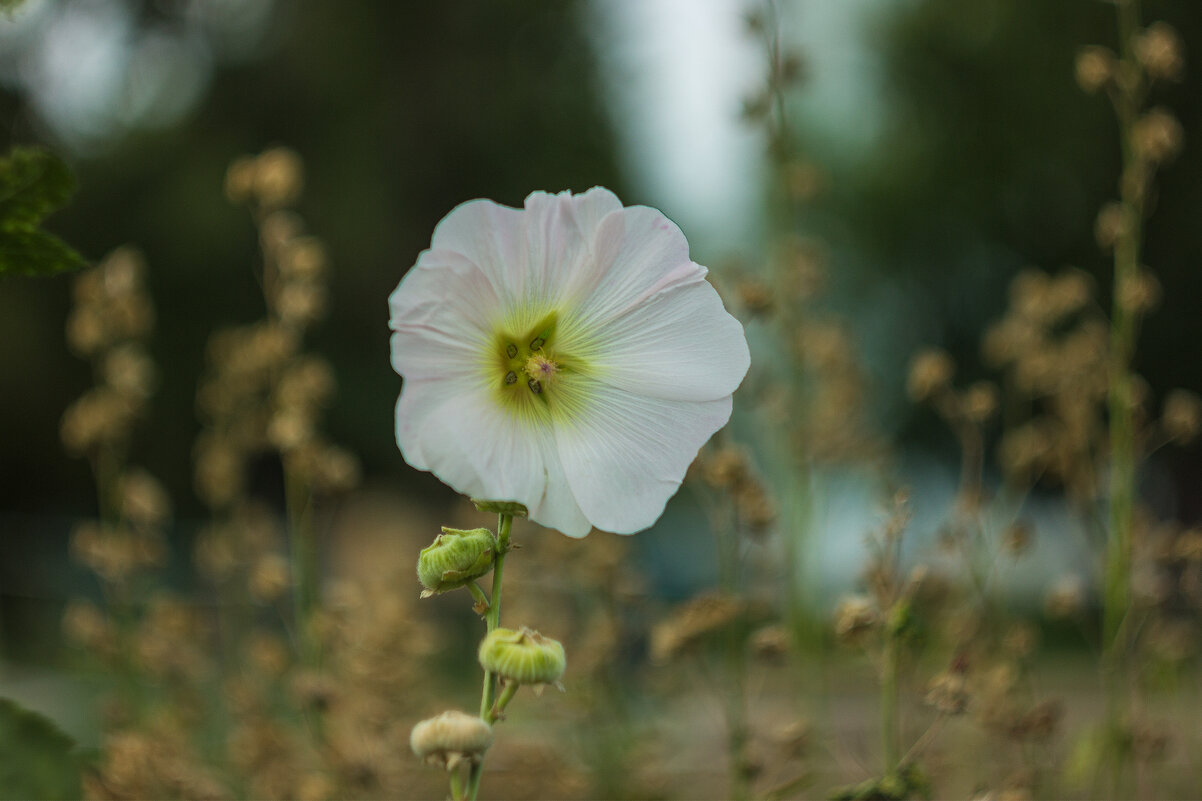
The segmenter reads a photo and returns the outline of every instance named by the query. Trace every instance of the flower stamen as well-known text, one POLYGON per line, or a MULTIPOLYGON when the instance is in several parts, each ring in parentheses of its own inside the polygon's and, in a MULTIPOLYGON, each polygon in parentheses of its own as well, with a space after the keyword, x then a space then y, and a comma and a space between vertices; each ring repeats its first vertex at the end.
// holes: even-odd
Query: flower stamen
POLYGON ((517 376, 515 372, 511 370, 512 371, 507 372, 504 379, 506 385, 510 385, 515 384, 517 380, 517 376))

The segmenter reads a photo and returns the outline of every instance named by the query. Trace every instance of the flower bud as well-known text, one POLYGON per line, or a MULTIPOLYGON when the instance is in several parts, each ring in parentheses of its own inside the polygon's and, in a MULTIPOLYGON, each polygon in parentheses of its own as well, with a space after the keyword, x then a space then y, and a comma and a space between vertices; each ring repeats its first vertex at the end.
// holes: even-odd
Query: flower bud
POLYGON ((471 503, 480 511, 489 513, 510 515, 516 517, 526 517, 528 513, 527 508, 523 505, 519 503, 510 501, 499 501, 478 499, 472 498, 471 503))
POLYGON ((492 744, 493 736, 491 727, 482 718, 451 710, 416 724, 411 732, 410 745, 416 755, 431 764, 440 765, 452 771, 462 762, 476 763, 480 761, 484 753, 492 744))
POLYGON ((421 551, 417 565, 418 578, 426 589, 421 597, 427 597, 460 587, 490 571, 494 562, 495 541, 492 533, 487 529, 460 530, 443 527, 442 532, 431 545, 421 551))
POLYGON ((557 684, 566 667, 566 659, 562 644, 526 627, 516 630, 498 628, 489 633, 481 643, 478 654, 480 663, 485 670, 513 683, 534 685, 557 684))

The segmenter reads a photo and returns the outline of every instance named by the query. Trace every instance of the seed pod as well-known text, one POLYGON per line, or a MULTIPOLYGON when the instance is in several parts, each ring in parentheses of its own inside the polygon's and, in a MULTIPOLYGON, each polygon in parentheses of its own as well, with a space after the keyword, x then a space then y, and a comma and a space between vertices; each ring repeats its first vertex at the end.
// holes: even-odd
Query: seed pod
POLYGON ((458 588, 487 573, 493 568, 495 541, 492 533, 487 529, 459 530, 443 527, 442 532, 431 545, 421 551, 417 565, 418 578, 426 589, 421 596, 426 597, 458 588))
POLYGON ((431 764, 439 765, 452 771, 463 762, 476 763, 480 761, 484 753, 492 744, 493 736, 491 726, 481 718, 453 710, 449 710, 415 725, 411 733, 410 745, 416 755, 431 764))
POLYGON ((483 668, 509 682, 533 685, 556 684, 566 668, 566 660, 562 644, 526 627, 516 630, 498 628, 488 633, 479 648, 478 657, 483 668))

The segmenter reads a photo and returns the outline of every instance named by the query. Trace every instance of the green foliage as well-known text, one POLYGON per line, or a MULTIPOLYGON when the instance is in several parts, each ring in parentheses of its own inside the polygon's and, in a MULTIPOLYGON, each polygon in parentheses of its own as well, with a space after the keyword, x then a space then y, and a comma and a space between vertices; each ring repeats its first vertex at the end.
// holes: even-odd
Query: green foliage
POLYGON ((0 799, 73 799, 82 797, 80 766, 74 752, 75 742, 44 716, 22 708, 10 700, 0 698, 0 799))
POLYGON ((58 238, 40 229, 39 225, 46 216, 65 205, 74 192, 75 182, 70 170, 57 156, 41 148, 14 148, 6 158, 0 159, 0 275, 46 275, 83 267, 86 263, 81 256, 58 238))

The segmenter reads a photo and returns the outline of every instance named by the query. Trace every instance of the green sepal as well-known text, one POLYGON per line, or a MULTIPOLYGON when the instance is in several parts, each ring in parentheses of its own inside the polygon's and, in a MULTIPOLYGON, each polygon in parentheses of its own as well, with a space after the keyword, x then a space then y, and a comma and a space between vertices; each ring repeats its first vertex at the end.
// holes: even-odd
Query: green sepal
POLYGON ((492 570, 495 555, 496 543, 492 532, 487 529, 460 530, 445 527, 431 545, 421 551, 417 565, 418 579, 426 589, 421 597, 427 597, 461 587, 492 570))
POLYGON ((473 498, 471 502, 479 511, 491 513, 509 515, 515 517, 527 517, 528 511, 524 505, 513 501, 498 501, 477 499, 473 498))

